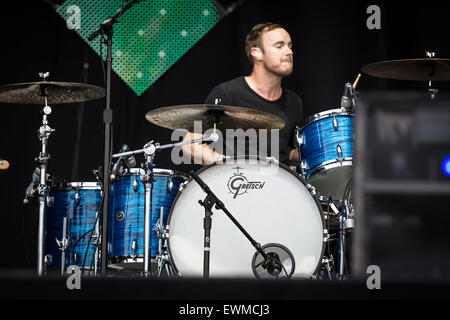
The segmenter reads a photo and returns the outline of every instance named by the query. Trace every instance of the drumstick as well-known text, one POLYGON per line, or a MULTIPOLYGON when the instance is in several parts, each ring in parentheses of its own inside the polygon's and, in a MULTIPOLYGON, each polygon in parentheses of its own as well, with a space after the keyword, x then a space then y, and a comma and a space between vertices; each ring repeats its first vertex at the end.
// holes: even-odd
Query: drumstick
POLYGON ((354 83, 353 82, 353 87, 355 90, 358 83, 361 76, 361 73, 359 73, 354 83))
POLYGON ((358 75, 352 86, 353 86, 353 87, 355 90, 358 83, 361 76, 361 73, 358 73, 358 75))

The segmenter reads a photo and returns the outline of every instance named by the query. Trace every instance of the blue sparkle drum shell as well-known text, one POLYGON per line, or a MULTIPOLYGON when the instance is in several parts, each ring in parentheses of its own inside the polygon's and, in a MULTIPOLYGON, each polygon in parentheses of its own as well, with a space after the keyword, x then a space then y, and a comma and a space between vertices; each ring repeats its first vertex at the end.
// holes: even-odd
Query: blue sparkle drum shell
MULTIPOLYGON (((95 236, 100 229, 96 228, 97 216, 101 202, 101 187, 99 183, 91 182, 70 182, 63 185, 50 191, 47 203, 45 226, 45 253, 46 267, 49 269, 61 268, 64 264, 64 268, 73 265, 86 269, 98 267, 100 262, 99 255, 100 249, 97 245, 95 236), (64 262, 62 262, 63 253, 58 242, 63 241, 64 219, 66 219, 66 234, 67 244, 64 256, 64 262)), ((98 226, 102 224, 99 216, 98 226)))
POLYGON ((295 134, 296 142, 300 157, 302 174, 307 182, 313 185, 320 196, 331 197, 334 199, 342 199, 346 186, 352 175, 353 146, 354 142, 354 114, 341 109, 331 109, 314 115, 305 121, 303 125, 296 128, 295 134))
MULTIPOLYGON (((143 264, 144 253, 145 211, 145 186, 143 181, 143 177, 145 173, 143 169, 129 169, 114 182, 111 187, 108 223, 108 263, 109 267, 119 269, 129 268, 136 269, 142 268, 143 264)), ((154 179, 153 188, 151 192, 151 212, 150 241, 151 245, 150 254, 152 258, 156 257, 159 251, 159 240, 156 228, 160 217, 161 207, 163 210, 163 229, 165 225, 173 203, 182 183, 187 179, 184 176, 175 174, 173 171, 164 169, 153 169, 154 179)))

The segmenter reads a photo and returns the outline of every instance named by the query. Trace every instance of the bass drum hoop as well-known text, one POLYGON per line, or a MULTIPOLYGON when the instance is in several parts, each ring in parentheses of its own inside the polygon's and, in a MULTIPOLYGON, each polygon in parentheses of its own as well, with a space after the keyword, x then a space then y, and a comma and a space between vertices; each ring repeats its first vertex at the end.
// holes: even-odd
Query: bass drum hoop
MULTIPOLYGON (((328 232, 325 226, 324 215, 322 207, 316 196, 312 194, 310 190, 307 186, 308 184, 302 177, 297 174, 286 165, 280 162, 274 158, 266 158, 258 156, 236 156, 232 157, 225 157, 221 158, 214 162, 210 164, 205 166, 196 172, 197 176, 198 175, 212 167, 219 164, 225 163, 229 160, 235 161, 244 159, 247 160, 264 161, 268 163, 273 163, 279 166, 298 179, 305 187, 309 192, 315 202, 320 214, 320 219, 322 227, 324 237, 328 232)), ((170 246, 170 228, 173 211, 179 198, 183 192, 183 189, 181 188, 176 197, 173 203, 168 217, 166 226, 169 226, 169 234, 167 242, 167 247, 169 263, 170 265, 178 276, 182 277, 175 262, 172 257, 170 246)), ((323 238, 321 252, 319 261, 312 275, 313 276, 317 275, 319 271, 322 264, 322 259, 324 255, 326 241, 323 238)), ((193 180, 192 176, 187 181, 183 182, 186 184, 190 184, 193 180)), ((253 240, 258 241, 258 238, 253 240)))

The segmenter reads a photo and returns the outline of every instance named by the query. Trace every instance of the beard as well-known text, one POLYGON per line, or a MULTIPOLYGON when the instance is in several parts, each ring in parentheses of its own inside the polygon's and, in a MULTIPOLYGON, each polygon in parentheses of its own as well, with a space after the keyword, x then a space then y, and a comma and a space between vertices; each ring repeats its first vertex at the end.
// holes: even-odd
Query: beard
POLYGON ((271 73, 280 77, 285 77, 291 75, 293 71, 293 61, 291 60, 288 61, 286 60, 282 61, 279 64, 275 66, 271 66, 265 65, 266 69, 271 73), (288 67, 286 66, 286 62, 290 62, 290 67, 288 67))

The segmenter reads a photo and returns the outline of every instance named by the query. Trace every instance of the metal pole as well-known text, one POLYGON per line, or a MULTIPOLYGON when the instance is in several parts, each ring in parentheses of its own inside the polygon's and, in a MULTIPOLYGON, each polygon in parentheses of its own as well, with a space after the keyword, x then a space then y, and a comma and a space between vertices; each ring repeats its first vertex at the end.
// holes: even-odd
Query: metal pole
POLYGON ((106 107, 103 115, 103 119, 105 126, 105 137, 104 156, 103 179, 103 189, 104 195, 102 221, 101 252, 101 275, 106 276, 107 260, 107 255, 108 243, 107 239, 108 229, 108 215, 109 203, 110 183, 109 185, 110 167, 111 150, 112 140, 112 132, 111 128, 113 119, 113 112, 111 109, 111 80, 112 58, 112 27, 111 30, 107 35, 107 60, 106 95, 106 107))
MULTIPOLYGON (((50 134, 54 130, 49 127, 47 117, 52 111, 48 103, 47 96, 44 95, 45 106, 42 111, 42 125, 39 130, 39 138, 41 141, 41 151, 38 158, 36 160, 39 162, 40 168, 39 202, 39 215, 38 238, 38 245, 37 270, 38 276, 42 276, 44 272, 45 264, 44 252, 45 248, 45 241, 44 237, 45 233, 44 226, 45 228, 45 217, 46 205, 49 188, 46 183, 46 179, 47 167, 49 156, 46 148, 50 134)), ((48 76, 48 72, 44 74, 40 74, 44 79, 48 76)))
POLYGON ((151 259, 151 227, 152 205, 152 200, 153 178, 153 157, 153 155, 146 156, 146 162, 147 162, 145 187, 145 201, 144 224, 144 268, 143 266, 144 277, 149 275, 151 259))

